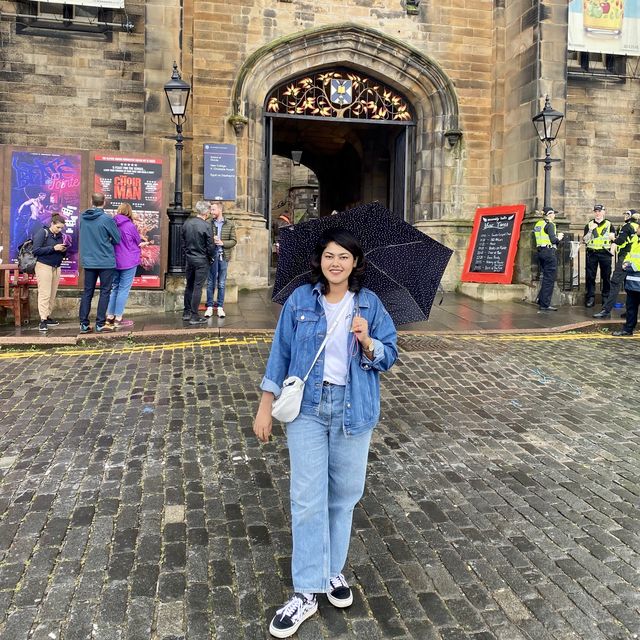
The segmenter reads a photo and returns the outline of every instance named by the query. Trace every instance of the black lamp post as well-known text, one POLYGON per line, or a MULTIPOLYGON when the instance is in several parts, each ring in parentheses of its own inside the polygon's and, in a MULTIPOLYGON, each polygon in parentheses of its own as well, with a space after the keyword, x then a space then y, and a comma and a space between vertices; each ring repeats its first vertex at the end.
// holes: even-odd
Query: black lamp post
POLYGON ((180 273, 184 271, 184 259, 181 234, 181 228, 183 223, 190 214, 190 211, 183 208, 182 178, 182 155, 184 138, 182 134, 182 127, 186 119, 186 109, 191 89, 190 85, 181 78, 176 62, 174 62, 172 75, 170 81, 165 84, 164 88, 172 115, 171 119, 176 127, 176 136, 170 138, 176 140, 175 186, 174 200, 167 211, 169 219, 169 257, 168 272, 173 273, 180 273))
POLYGON ((561 161, 558 159, 552 159, 550 151, 551 144, 556 138, 564 116, 561 112, 554 110, 551 106, 550 101, 548 96, 546 96, 544 108, 541 112, 532 118, 533 123, 540 139, 545 145, 545 159, 536 159, 536 162, 544 162, 544 208, 550 207, 551 184, 550 179, 551 163, 561 161))

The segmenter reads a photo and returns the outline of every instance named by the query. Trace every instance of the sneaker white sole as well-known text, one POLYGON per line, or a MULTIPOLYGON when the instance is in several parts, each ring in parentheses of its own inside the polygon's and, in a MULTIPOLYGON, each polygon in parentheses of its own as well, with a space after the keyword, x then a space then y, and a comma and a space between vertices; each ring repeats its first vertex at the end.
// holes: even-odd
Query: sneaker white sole
POLYGON ((353 602, 353 594, 351 591, 349 598, 345 599, 341 599, 335 598, 329 593, 326 594, 329 601, 334 607, 341 608, 345 608, 351 606, 353 602))
POLYGON ((279 629, 274 627, 273 624, 274 617, 271 622, 269 627, 269 631, 271 635, 277 638, 286 638, 291 636, 295 634, 303 622, 310 617, 316 613, 318 609, 318 603, 316 602, 314 607, 307 612, 297 623, 288 629, 279 629))

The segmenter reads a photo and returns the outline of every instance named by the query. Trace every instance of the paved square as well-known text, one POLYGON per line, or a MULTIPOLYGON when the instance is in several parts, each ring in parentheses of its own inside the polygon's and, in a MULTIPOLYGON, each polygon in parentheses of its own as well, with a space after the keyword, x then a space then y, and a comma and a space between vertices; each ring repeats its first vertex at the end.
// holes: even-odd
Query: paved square
MULTIPOLYGON (((546 337, 403 338, 400 362, 383 380, 383 419, 372 440, 367 491, 356 511, 347 577, 355 584, 355 605, 339 612, 321 598, 320 613, 304 624, 297 636, 304 640, 398 638, 457 640, 631 639, 640 634, 640 412, 638 405, 637 341, 566 335, 546 337)), ((0 354, 0 638, 10 640, 262 639, 268 636, 265 622, 290 591, 287 453, 281 427, 270 445, 259 445, 250 430, 269 345, 267 337, 221 342, 213 340, 181 345, 117 347, 88 351, 0 354)))

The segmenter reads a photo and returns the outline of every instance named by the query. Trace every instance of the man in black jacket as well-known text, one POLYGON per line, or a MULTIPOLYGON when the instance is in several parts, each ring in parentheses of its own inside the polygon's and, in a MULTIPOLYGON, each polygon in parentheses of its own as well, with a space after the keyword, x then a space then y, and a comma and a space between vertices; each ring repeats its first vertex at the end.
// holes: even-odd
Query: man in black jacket
POLYGON ((197 215, 189 218, 182 225, 182 238, 186 261, 186 283, 184 297, 184 306, 182 319, 192 325, 198 325, 206 323, 207 319, 199 315, 198 311, 201 299, 203 287, 207 279, 210 264, 214 254, 212 231, 211 225, 207 222, 210 216, 208 203, 197 202, 196 207, 197 215))

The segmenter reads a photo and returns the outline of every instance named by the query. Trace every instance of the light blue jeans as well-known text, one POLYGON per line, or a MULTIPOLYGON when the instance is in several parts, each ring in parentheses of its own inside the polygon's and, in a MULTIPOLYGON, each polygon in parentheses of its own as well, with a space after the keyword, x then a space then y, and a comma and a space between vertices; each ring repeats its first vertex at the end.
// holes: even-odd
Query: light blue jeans
POLYGON ((108 318, 113 316, 121 318, 124 313, 125 308, 136 271, 138 267, 133 267, 129 269, 119 270, 114 270, 114 277, 107 312, 108 318))
POLYGON ((214 299, 214 292, 217 287, 217 307, 223 307, 226 280, 229 263, 216 257, 211 263, 207 284, 207 298, 206 307, 213 307, 214 299))
POLYGON ((355 436, 345 436, 342 426, 345 390, 343 386, 329 385, 323 387, 318 415, 301 414, 286 427, 291 469, 290 488, 293 545, 292 560, 292 575, 294 592, 323 593, 328 591, 330 578, 342 572, 346 562, 350 539, 353 509, 363 495, 371 431, 355 436))

